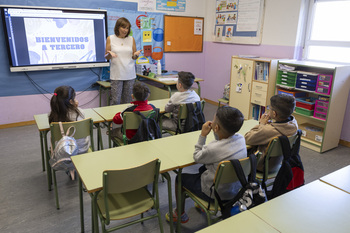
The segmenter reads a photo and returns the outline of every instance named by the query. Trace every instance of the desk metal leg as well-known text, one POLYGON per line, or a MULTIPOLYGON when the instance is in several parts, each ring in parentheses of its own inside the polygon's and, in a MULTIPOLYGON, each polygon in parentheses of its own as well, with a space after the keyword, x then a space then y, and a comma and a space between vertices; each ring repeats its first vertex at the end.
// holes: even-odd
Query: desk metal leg
POLYGON ((80 178, 78 175, 79 187, 79 193, 80 209, 80 216, 81 228, 81 232, 83 233, 84 231, 84 213, 83 198, 82 183, 80 178))
POLYGON ((91 205, 92 213, 92 232, 97 233, 99 233, 99 226, 98 219, 97 200, 98 194, 100 191, 97 192, 92 194, 91 193, 92 203, 92 207, 91 205))
POLYGON ((180 168, 178 169, 177 178, 178 185, 177 192, 177 207, 178 215, 177 228, 177 232, 180 233, 181 231, 181 215, 182 211, 181 207, 182 199, 182 184, 181 180, 182 168, 180 168))
POLYGON ((97 130, 97 150, 103 150, 103 143, 102 139, 101 128, 99 123, 95 123, 97 124, 93 124, 96 126, 97 130))
POLYGON ((45 155, 43 141, 44 140, 43 137, 43 133, 41 132, 39 132, 40 140, 41 151, 42 161, 42 168, 44 172, 45 170, 45 155))
POLYGON ((48 189, 49 191, 53 190, 51 189, 52 181, 52 174, 51 167, 49 163, 49 159, 50 159, 48 148, 47 135, 48 131, 42 131, 44 140, 44 147, 46 158, 46 166, 48 182, 48 189))
POLYGON ((172 94, 171 87, 170 85, 167 85, 169 93, 169 98, 170 98, 172 94))
POLYGON ((171 178, 168 172, 164 173, 162 173, 163 177, 165 177, 167 181, 168 189, 168 197, 169 207, 170 223, 169 222, 170 226, 170 232, 172 233, 174 232, 173 217, 172 199, 172 197, 171 182, 171 178))
POLYGON ((100 85, 99 90, 99 107, 101 107, 101 95, 102 89, 101 91, 102 87, 100 85))

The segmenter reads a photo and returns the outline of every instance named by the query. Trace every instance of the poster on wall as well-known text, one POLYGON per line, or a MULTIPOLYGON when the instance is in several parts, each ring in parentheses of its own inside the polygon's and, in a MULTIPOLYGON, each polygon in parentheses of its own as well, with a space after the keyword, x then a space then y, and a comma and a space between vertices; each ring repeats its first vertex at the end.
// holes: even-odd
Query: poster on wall
POLYGON ((138 6, 138 10, 141 11, 151 12, 154 11, 154 1, 156 0, 139 0, 138 6))
MULTIPOLYGON (((163 55, 164 45, 164 13, 144 12, 126 11, 128 10, 121 11, 114 9, 105 8, 108 13, 108 19, 107 23, 108 29, 108 34, 110 35, 114 33, 114 27, 117 20, 121 17, 125 17, 130 21, 131 25, 131 30, 130 35, 134 37, 136 44, 137 50, 144 49, 136 61, 136 64, 142 64, 142 67, 147 65, 151 72, 156 73, 155 67, 159 59, 163 68, 165 67, 165 60, 163 55)), ((138 66, 136 66, 136 73, 142 73, 142 69, 141 71, 138 70, 138 66)))
POLYGON ((156 0, 156 8, 157 10, 168 11, 184 12, 186 7, 186 0, 156 0))
POLYGON ((249 44, 260 44, 261 40, 261 35, 263 22, 263 18, 264 0, 216 0, 215 9, 215 17, 214 40, 218 42, 230 43, 249 44))

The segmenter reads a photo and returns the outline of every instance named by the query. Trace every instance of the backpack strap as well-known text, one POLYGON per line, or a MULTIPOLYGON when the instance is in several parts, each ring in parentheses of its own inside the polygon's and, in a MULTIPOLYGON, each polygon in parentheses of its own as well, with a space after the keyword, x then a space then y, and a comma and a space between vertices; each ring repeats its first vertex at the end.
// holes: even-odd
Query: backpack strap
POLYGON ((67 136, 73 137, 76 131, 75 127, 73 126, 71 126, 67 129, 66 134, 64 131, 62 122, 58 122, 59 124, 60 129, 62 137, 67 136), (70 134, 69 134, 71 129, 73 129, 73 132, 70 134))

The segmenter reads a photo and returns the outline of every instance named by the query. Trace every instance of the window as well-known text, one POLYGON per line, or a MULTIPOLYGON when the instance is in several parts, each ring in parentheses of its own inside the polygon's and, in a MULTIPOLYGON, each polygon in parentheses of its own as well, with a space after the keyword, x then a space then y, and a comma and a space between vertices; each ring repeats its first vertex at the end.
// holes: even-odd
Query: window
POLYGON ((340 63, 350 63, 350 32, 349 28, 350 16, 350 0, 311 0, 310 7, 306 38, 305 41, 305 47, 304 58, 307 60, 312 60, 333 62, 340 63))

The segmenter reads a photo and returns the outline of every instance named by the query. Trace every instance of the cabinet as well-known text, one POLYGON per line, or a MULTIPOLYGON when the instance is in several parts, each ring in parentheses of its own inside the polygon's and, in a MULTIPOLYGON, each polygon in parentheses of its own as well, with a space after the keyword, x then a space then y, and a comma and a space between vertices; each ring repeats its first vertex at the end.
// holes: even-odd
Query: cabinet
POLYGON ((268 104, 271 96, 274 94, 275 89, 275 85, 277 65, 277 60, 269 58, 249 58, 234 56, 232 56, 231 65, 230 92, 229 105, 239 109, 243 114, 246 119, 251 119, 253 118, 258 120, 268 104))
POLYGON ((276 91, 280 93, 282 92, 296 95, 297 107, 294 115, 298 122, 299 127, 303 132, 301 145, 313 150, 320 152, 329 150, 338 146, 344 118, 349 93, 350 81, 350 66, 338 65, 323 63, 306 61, 286 60, 280 60, 278 64, 279 65, 276 84, 276 91))

